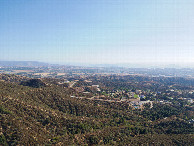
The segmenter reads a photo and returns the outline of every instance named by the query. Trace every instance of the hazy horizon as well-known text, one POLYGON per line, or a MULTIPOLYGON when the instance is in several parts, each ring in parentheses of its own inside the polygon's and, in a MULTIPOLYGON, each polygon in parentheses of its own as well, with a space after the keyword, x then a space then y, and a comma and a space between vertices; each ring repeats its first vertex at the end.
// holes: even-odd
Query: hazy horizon
POLYGON ((25 65, 29 66, 34 65, 36 66, 36 63, 41 65, 38 66, 45 65, 63 65, 72 66, 89 67, 116 67, 133 68, 178 68, 189 68, 194 69, 194 63, 181 64, 163 63, 133 63, 135 62, 131 63, 89 63, 71 62, 63 62, 65 63, 59 62, 52 62, 34 61, 15 61, 10 61, 0 60, 0 67, 5 65, 6 63, 9 67, 11 63, 11 66, 15 65, 17 66, 19 65, 20 67, 23 63, 24 67, 25 65))
POLYGON ((194 0, 148 0, 144 1, 140 0, 120 0, 116 1, 108 0, 75 0, 77 1, 61 0, 57 1, 51 0, 19 0, 15 1, 11 0, 2 0, 0 3, 0 60, 11 61, 28 61, 30 60, 44 62, 62 64, 124 64, 167 65, 172 64, 176 66, 182 65, 191 66, 194 62, 194 0))

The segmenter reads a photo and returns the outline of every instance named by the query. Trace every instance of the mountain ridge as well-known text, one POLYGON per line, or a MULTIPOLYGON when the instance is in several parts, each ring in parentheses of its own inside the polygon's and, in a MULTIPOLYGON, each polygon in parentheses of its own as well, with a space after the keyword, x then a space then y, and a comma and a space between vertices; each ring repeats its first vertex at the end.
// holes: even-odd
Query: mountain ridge
POLYGON ((47 66, 51 64, 47 63, 36 61, 0 61, 0 66, 9 67, 34 67, 47 66))

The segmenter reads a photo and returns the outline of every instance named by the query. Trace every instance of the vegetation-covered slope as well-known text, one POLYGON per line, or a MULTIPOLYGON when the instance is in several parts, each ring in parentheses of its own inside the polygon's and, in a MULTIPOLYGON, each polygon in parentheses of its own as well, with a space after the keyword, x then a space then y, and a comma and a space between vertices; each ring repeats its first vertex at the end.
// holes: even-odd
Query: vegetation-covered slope
MULTIPOLYGON (((152 109, 147 108, 143 111, 137 110, 132 110, 127 104, 117 103, 110 103, 106 102, 72 98, 70 97, 71 93, 76 91, 69 88, 64 88, 53 84, 45 87, 35 88, 21 85, 17 82, 0 81, 0 144, 9 145, 26 145, 45 144, 49 145, 56 144, 64 144, 69 145, 73 144, 77 145, 84 144, 92 145, 96 144, 105 145, 122 145, 120 144, 139 145, 143 144, 146 145, 192 145, 194 142, 193 137, 194 131, 193 124, 182 119, 185 114, 188 118, 192 116, 192 109, 159 105, 155 105, 152 109)), ((50 82, 46 78, 43 82, 50 82)))

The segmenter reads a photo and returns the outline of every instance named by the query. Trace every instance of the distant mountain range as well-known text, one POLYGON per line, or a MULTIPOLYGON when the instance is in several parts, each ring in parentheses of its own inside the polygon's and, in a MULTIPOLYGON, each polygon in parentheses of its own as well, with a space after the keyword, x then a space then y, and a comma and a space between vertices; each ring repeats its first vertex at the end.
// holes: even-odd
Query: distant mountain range
POLYGON ((13 66, 30 67, 34 67, 45 66, 51 65, 50 64, 42 62, 34 61, 0 61, 0 66, 10 67, 13 66))
POLYGON ((8 67, 33 67, 50 66, 64 66, 62 65, 69 66, 75 66, 92 67, 96 67, 115 68, 194 68, 194 63, 180 64, 163 64, 155 63, 157 64, 139 63, 128 63, 110 64, 98 64, 80 63, 48 63, 36 61, 0 61, 0 68, 1 66, 8 67))

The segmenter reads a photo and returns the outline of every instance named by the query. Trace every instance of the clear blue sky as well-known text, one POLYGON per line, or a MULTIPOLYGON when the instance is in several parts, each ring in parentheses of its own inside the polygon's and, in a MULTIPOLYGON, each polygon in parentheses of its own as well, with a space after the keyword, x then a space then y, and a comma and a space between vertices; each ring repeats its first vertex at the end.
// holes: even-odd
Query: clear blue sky
POLYGON ((0 60, 4 60, 21 61, 25 60, 64 63, 74 62, 85 63, 140 63, 145 62, 181 63, 194 62, 194 0, 0 0, 0 60))

